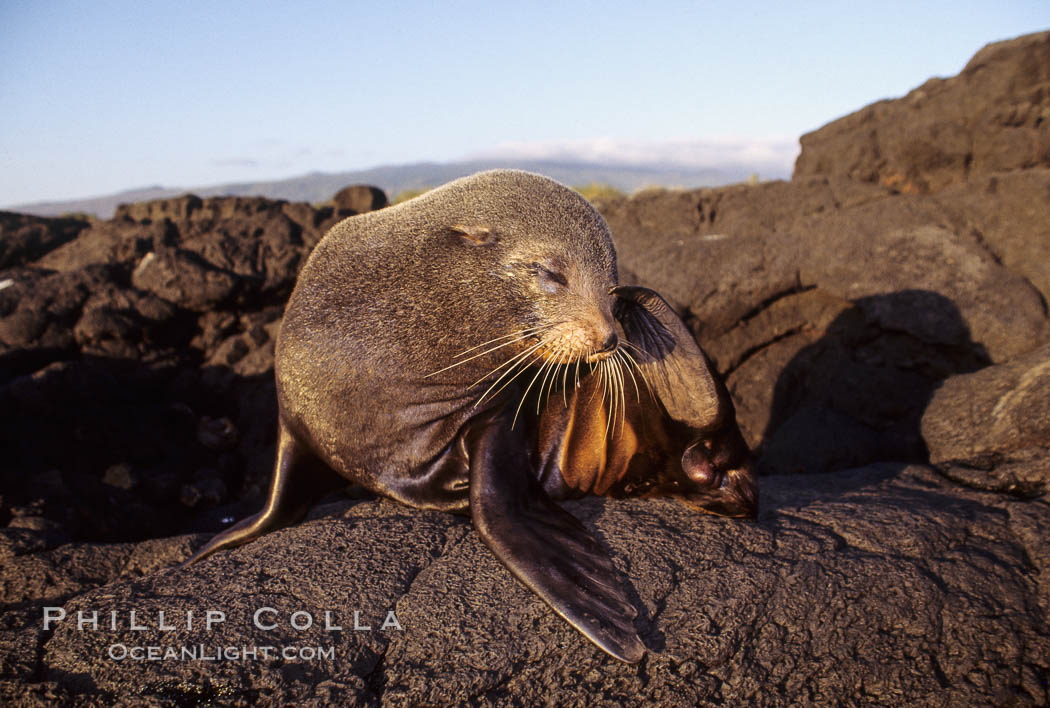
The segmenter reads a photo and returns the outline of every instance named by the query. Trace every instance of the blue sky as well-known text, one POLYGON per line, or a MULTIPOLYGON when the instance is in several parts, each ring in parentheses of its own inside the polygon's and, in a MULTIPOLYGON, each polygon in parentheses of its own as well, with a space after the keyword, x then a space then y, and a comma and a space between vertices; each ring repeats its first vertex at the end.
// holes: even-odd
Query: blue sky
POLYGON ((790 165, 799 135, 880 98, 900 96, 930 77, 956 74, 982 45, 1050 27, 1050 1, 1015 2, 651 2, 544 3, 446 2, 66 2, 0 0, 0 204, 91 196, 147 185, 192 186, 287 177, 315 170, 340 171, 377 165, 500 154, 524 156, 573 153, 639 160, 669 156, 698 163, 726 153, 752 155, 790 165))

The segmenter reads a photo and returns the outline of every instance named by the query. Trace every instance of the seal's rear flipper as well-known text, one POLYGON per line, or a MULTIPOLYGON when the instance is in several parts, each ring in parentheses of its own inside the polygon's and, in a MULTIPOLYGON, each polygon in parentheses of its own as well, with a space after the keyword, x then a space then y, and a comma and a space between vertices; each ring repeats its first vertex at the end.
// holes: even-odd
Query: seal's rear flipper
POLYGON ((750 451, 737 423, 731 397, 684 323, 654 290, 637 286, 621 286, 612 291, 617 297, 615 314, 629 343, 629 350, 650 389, 670 418, 687 427, 690 435, 682 452, 681 466, 684 477, 678 490, 672 494, 692 507, 723 516, 754 518, 757 512, 758 490, 750 451))
POLYGON ((184 568, 219 550, 242 545, 270 532, 295 523, 303 518, 314 501, 324 494, 346 484, 347 481, 325 466, 304 448, 287 429, 283 422, 279 421, 279 427, 275 468, 266 505, 263 510, 252 516, 246 518, 211 539, 179 566, 184 568))
POLYGON ((527 446, 521 427, 513 431, 509 412, 479 423, 470 451, 470 506, 473 523, 485 543, 513 574, 595 644, 613 657, 631 663, 640 661, 646 650, 633 626, 637 611, 628 601, 611 560, 593 537, 574 516, 557 506, 543 491, 529 466, 527 446))
POLYGON ((724 414, 721 393, 707 361, 688 329, 661 296, 651 289, 637 286, 620 286, 613 291, 617 298, 615 313, 632 347, 628 350, 637 362, 653 392, 672 418, 697 430, 707 430, 719 425, 724 414))

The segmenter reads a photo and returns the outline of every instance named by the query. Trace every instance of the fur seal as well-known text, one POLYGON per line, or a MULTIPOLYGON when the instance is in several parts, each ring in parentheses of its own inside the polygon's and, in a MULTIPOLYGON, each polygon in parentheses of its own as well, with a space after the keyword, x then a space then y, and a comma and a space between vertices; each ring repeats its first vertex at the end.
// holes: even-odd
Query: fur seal
POLYGON ((749 451, 738 428, 730 398, 684 324, 654 290, 618 286, 615 249, 608 227, 594 208, 577 193, 542 175, 499 169, 462 178, 402 204, 344 220, 330 230, 307 259, 287 306, 275 351, 279 427, 275 467, 265 508, 208 541, 184 565, 300 520, 316 497, 349 481, 414 507, 468 513, 485 544, 520 581, 605 652, 625 662, 638 662, 646 651, 632 623, 636 616, 607 553, 577 519, 554 502, 591 493, 616 497, 670 495, 707 512, 738 517, 754 516, 758 496, 749 451))

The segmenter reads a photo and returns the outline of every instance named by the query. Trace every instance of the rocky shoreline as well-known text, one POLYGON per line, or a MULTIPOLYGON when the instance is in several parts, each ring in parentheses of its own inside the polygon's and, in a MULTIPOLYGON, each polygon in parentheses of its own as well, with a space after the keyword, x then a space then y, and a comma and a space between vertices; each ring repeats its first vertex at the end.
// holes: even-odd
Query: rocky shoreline
POLYGON ((0 213, 0 431, 6 471, 0 492, 1 696, 5 703, 249 704, 256 702, 395 704, 567 702, 782 705, 803 703, 1046 704, 1050 699, 1050 318, 1050 32, 986 46, 957 77, 931 80, 902 98, 874 104, 804 137, 793 180, 688 191, 653 190, 597 204, 616 237, 622 280, 656 288, 683 316, 730 386, 745 437, 760 453, 760 515, 754 523, 699 516, 670 501, 589 499, 569 506, 608 548, 641 614, 636 625, 651 654, 638 666, 621 665, 583 641, 506 573, 462 518, 412 510, 366 496, 333 495, 303 523, 183 571, 174 567, 213 532, 262 505, 275 443, 272 343, 299 266, 326 230, 341 218, 386 204, 373 187, 344 190, 326 207, 256 198, 185 197, 124 206, 111 221, 88 222, 0 213), (112 658, 115 647, 291 647, 322 650, 311 658, 196 660, 112 658), (210 608, 227 614, 221 628, 160 627, 156 615, 203 617, 210 608), (118 627, 77 628, 77 613, 115 613, 118 627), (251 621, 259 607, 273 608, 281 621, 266 631, 251 621), (44 607, 63 608, 66 619, 44 630, 44 607), (340 615, 344 631, 327 631, 320 620, 326 610, 340 615), (289 619, 300 610, 319 620, 300 630, 289 619), (153 618, 144 630, 130 628, 130 611, 153 618), (402 629, 378 629, 391 609, 402 629), (351 630, 354 610, 371 630, 351 630))

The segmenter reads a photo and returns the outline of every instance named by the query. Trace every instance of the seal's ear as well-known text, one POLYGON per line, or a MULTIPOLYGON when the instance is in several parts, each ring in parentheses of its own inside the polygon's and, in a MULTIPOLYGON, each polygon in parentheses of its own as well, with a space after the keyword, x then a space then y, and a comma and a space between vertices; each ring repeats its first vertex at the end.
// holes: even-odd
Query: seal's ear
POLYGON ((672 418, 696 430, 704 431, 718 427, 727 408, 722 402, 719 389, 708 362, 688 329, 662 298, 654 291, 644 287, 622 286, 612 291, 617 297, 614 313, 623 328, 627 339, 634 346, 631 351, 654 394, 672 418))
POLYGON ((479 225, 472 225, 456 224, 451 227, 451 230, 462 238, 466 242, 472 245, 488 245, 496 241, 496 235, 492 230, 487 227, 479 225))

